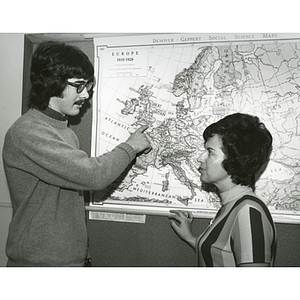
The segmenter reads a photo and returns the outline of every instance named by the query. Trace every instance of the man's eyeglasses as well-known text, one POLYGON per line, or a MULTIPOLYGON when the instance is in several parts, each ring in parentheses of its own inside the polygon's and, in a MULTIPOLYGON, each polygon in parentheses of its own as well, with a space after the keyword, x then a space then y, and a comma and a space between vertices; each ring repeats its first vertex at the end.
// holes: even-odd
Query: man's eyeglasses
POLYGON ((93 82, 89 82, 77 83, 73 83, 68 81, 67 84, 69 85, 77 88, 77 93, 79 94, 83 92, 81 91, 83 91, 85 87, 87 91, 91 90, 91 89, 93 86, 93 82))

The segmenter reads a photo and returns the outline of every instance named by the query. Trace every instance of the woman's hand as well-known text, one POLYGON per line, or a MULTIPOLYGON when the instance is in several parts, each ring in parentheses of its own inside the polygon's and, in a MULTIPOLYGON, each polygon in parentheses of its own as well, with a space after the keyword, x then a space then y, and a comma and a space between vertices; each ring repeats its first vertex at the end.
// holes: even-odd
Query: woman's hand
POLYGON ((175 232, 180 238, 186 242, 195 250, 196 237, 193 236, 192 231, 192 225, 193 217, 192 213, 188 211, 176 210, 170 210, 171 216, 169 216, 171 226, 175 232))

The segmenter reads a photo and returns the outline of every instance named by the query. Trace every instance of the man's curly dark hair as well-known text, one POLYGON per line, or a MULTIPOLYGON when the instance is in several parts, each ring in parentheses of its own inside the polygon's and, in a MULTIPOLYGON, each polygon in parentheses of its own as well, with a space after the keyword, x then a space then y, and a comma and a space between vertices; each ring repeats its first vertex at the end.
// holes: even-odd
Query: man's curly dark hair
POLYGON ((30 77, 31 85, 31 89, 29 97, 29 106, 38 108, 44 110, 48 106, 50 98, 54 96, 61 97, 63 92, 67 85, 67 80, 70 78, 82 78, 93 82, 94 72, 94 68, 86 54, 76 47, 60 42, 55 42, 51 41, 49 42, 44 42, 38 45, 36 50, 33 55, 31 63, 30 77))

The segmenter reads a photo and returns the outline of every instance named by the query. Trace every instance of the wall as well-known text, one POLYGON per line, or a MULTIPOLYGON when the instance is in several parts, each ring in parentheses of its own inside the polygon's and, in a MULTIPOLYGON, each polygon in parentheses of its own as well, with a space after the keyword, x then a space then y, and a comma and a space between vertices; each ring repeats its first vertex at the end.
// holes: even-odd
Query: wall
POLYGON ((21 114, 22 85, 23 77, 23 63, 24 41, 24 34, 0 34, 0 68, 1 72, 0 87, 1 94, 0 107, 0 147, 1 151, 0 168, 0 248, 0 266, 6 266, 7 258, 5 254, 5 247, 9 224, 11 219, 12 210, 10 202, 10 198, 5 176, 3 168, 2 157, 3 140, 6 132, 11 125, 21 114))

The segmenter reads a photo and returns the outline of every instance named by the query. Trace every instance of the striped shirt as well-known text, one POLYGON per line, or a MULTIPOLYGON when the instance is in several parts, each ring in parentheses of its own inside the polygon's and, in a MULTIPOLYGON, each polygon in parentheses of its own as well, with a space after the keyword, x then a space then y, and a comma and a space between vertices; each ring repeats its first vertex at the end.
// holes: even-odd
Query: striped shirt
MULTIPOLYGON (((212 223, 198 239, 196 246, 199 266, 207 266, 222 267, 229 266, 233 267, 243 263, 268 263, 273 266, 276 248, 276 230, 270 212, 264 203, 256 197, 254 193, 251 192, 236 199, 223 204, 212 223)), ((238 186, 238 190, 243 190, 244 187, 238 186)))

